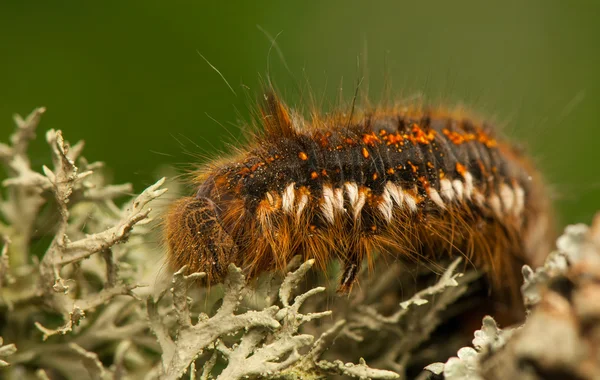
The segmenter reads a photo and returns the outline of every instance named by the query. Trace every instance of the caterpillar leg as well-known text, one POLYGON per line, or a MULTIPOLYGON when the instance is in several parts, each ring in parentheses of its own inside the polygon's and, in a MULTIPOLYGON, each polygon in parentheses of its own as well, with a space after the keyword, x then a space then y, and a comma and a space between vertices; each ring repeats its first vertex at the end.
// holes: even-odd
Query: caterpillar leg
POLYGON ((358 261, 350 262, 346 262, 342 276, 338 289, 337 288, 338 293, 349 293, 351 290, 353 285, 356 280, 356 277, 360 268, 360 260, 358 261))
POLYGON ((356 278, 361 268, 362 261, 365 254, 366 248, 364 244, 358 243, 353 245, 349 250, 349 254, 342 259, 344 267, 340 283, 336 292, 345 294, 350 292, 354 283, 356 282, 356 278))

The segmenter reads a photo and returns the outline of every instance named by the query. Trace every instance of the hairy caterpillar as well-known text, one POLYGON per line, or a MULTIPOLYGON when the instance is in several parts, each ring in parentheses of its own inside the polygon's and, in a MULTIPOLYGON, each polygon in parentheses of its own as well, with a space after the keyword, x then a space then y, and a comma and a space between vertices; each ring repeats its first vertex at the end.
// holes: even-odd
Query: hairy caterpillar
POLYGON ((518 149, 496 137, 490 125, 473 119, 459 111, 402 106, 313 117, 310 121, 292 113, 272 91, 266 94, 258 122, 262 130, 245 146, 228 158, 209 163, 194 175, 195 194, 175 201, 170 207, 166 219, 165 233, 168 246, 168 262, 176 269, 186 264, 190 271, 206 271, 208 283, 220 282, 229 263, 240 265, 251 278, 264 271, 283 270, 294 255, 315 259, 322 268, 333 260, 340 260, 343 266, 339 287, 340 292, 350 291, 362 262, 372 262, 374 252, 434 261, 439 258, 462 255, 484 270, 497 288, 517 290, 520 267, 524 263, 538 263, 547 252, 552 226, 542 180, 530 162, 518 149))

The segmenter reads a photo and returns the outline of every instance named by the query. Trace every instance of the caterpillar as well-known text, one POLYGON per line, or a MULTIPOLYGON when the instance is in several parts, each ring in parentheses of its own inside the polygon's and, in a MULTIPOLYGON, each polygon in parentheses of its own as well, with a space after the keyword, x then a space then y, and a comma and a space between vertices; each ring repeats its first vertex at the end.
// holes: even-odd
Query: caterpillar
POLYGON ((529 159, 516 147, 498 137, 490 123, 480 121, 461 111, 402 105, 365 111, 339 112, 306 120, 288 108, 274 91, 266 91, 258 117, 259 131, 250 141, 228 157, 208 163, 192 175, 195 194, 180 198, 171 204, 166 215, 165 236, 168 247, 168 261, 175 270, 187 264, 189 272, 204 271, 209 284, 222 281, 229 263, 236 263, 251 278, 265 271, 282 271, 295 254, 314 261, 322 268, 337 259, 343 264, 338 290, 343 293, 350 292, 362 263, 373 263, 374 253, 432 261, 445 257, 463 256, 486 273, 496 288, 517 290, 522 263, 539 263, 549 250, 552 220, 542 178, 529 159))

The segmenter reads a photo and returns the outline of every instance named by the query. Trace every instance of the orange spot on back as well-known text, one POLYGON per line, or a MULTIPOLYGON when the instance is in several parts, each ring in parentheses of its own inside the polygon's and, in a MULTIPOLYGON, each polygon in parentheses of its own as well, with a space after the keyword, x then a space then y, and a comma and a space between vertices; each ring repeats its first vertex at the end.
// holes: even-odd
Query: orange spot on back
POLYGON ((416 165, 412 164, 413 163, 409 161, 407 162, 409 166, 410 166, 413 172, 413 173, 417 173, 418 169, 418 167, 416 165))
POLYGON ((365 144, 369 145, 374 146, 375 144, 380 142, 380 139, 376 136, 374 132, 371 133, 363 135, 362 139, 365 144))
POLYGON ((364 158, 368 158, 369 156, 369 152, 364 146, 362 149, 362 154, 364 158))
POLYGON ((389 145, 394 145, 399 144, 403 145, 404 141, 404 136, 398 133, 394 133, 396 134, 388 134, 383 137, 384 141, 386 141, 388 146, 389 145))
POLYGON ((497 142, 496 140, 492 138, 481 130, 479 130, 477 136, 478 141, 483 144, 487 146, 485 147, 492 148, 497 146, 497 142))
POLYGON ((458 145, 462 144, 466 141, 465 136, 457 132, 451 131, 447 129, 443 129, 442 132, 453 144, 458 145))
POLYGON ((458 145, 468 142, 473 141, 477 141, 483 144, 488 148, 492 148, 497 146, 497 141, 491 137, 478 127, 477 129, 477 134, 471 133, 461 133, 449 130, 445 128, 442 132, 453 144, 458 145))
POLYGON ((315 140, 318 141, 321 146, 321 147, 326 148, 329 144, 329 140, 327 139, 331 136, 331 132, 328 132, 324 134, 317 132, 314 137, 315 140))
POLYGON ((412 129, 412 134, 406 137, 413 143, 428 144, 435 139, 435 130, 430 130, 427 132, 423 131, 418 124, 413 124, 412 129))

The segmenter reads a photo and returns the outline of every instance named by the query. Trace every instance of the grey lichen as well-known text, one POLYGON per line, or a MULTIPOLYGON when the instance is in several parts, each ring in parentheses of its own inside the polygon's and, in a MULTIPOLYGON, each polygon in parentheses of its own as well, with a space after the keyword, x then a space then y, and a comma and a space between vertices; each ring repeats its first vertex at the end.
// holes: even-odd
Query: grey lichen
POLYGON ((591 228, 582 224, 568 226, 563 235, 557 239, 557 249, 548 256, 543 266, 534 270, 527 266, 523 268, 524 283, 522 289, 525 304, 530 314, 522 326, 500 329, 491 316, 484 317, 482 329, 476 331, 472 346, 459 349, 457 355, 444 363, 433 363, 425 368, 429 371, 446 379, 505 379, 512 378, 537 380, 551 377, 556 378, 597 379, 600 372, 600 361, 594 353, 600 348, 600 258, 600 213, 591 228))
POLYGON ((59 374, 73 378, 85 376, 86 370, 94 379, 100 373, 92 368, 101 368, 102 378, 116 370, 117 358, 113 370, 103 369, 94 350, 135 337, 147 330, 147 324, 142 318, 128 318, 133 312, 128 309, 135 296, 133 292, 140 284, 128 274, 128 267, 142 265, 142 261, 134 258, 131 249, 121 244, 129 240, 142 239, 143 225, 150 220, 147 204, 164 193, 163 178, 121 208, 116 205, 114 199, 131 191, 131 185, 105 185, 100 170, 102 163, 88 163, 81 155, 84 143, 68 144, 60 131, 51 130, 46 133, 46 140, 51 149, 52 167, 42 166, 41 173, 34 170, 27 155, 29 143, 35 138, 35 130, 45 109, 39 108, 25 119, 15 116, 17 128, 10 138, 10 144, 0 144, 0 157, 6 169, 6 177, 2 183, 4 190, 0 204, 1 221, 0 230, 4 243, 1 254, 0 273, 0 305, 3 317, 2 334, 5 340, 10 340, 18 350, 10 359, 11 369, 5 373, 8 378, 24 378, 37 376, 28 369, 44 369, 52 379, 59 374), (41 243, 48 236, 51 240, 45 249, 41 243))
POLYGON ((162 359, 159 367, 154 369, 153 375, 165 379, 177 379, 183 375, 198 356, 210 351, 204 366, 204 377, 208 378, 207 372, 214 366, 218 354, 228 362, 215 378, 220 379, 273 378, 325 378, 327 374, 345 374, 359 378, 390 379, 400 377, 394 372, 369 368, 363 360, 357 365, 335 361, 320 360, 321 356, 339 333, 344 321, 339 321, 325 332, 313 344, 314 336, 300 333, 301 325, 315 320, 331 316, 331 311, 303 313, 299 310, 308 299, 325 291, 323 287, 313 288, 294 297, 294 290, 315 262, 310 259, 285 277, 279 290, 279 306, 274 304, 257 311, 251 310, 238 314, 243 298, 244 289, 247 285, 240 269, 232 264, 225 282, 223 301, 214 315, 199 314, 196 323, 192 323, 189 300, 185 292, 192 283, 204 274, 183 275, 185 268, 175 273, 171 289, 171 306, 162 308, 165 314, 161 314, 159 304, 165 293, 159 296, 157 300, 148 299, 148 310, 151 326, 162 348, 162 359), (231 344, 227 343, 231 335, 242 330, 243 334, 231 344), (304 348, 309 350, 304 356, 299 352, 304 348), (174 311, 174 318, 170 318, 169 309, 174 311))
MULTIPOLYGON (((439 327, 464 307, 454 305, 474 287, 480 277, 474 271, 459 272, 460 260, 434 267, 397 260, 386 264, 380 256, 371 274, 365 267, 350 297, 336 295, 333 275, 313 270, 314 260, 303 261, 297 256, 290 264, 286 275, 271 273, 249 282, 238 267, 230 264, 224 285, 200 286, 204 273, 187 274, 183 267, 171 276, 165 273, 154 230, 152 206, 165 191, 163 178, 132 199, 118 202, 132 192, 131 184, 107 185, 101 162, 90 163, 82 157, 83 143, 68 144, 60 131, 50 130, 45 134, 51 153, 52 165, 34 169, 27 152, 44 109, 40 108, 24 119, 15 116, 16 128, 8 144, 0 144, 0 159, 6 169, 0 206, 0 373, 6 379, 176 379, 185 376, 194 379, 327 379, 331 378, 400 379, 434 373, 449 379, 494 377, 497 365, 525 355, 518 337, 536 329, 540 305, 551 305, 565 311, 576 306, 578 322, 594 320, 597 310, 576 296, 571 306, 547 288, 558 278, 577 278, 595 265, 588 227, 571 227, 543 268, 524 268, 525 283, 522 289, 531 314, 526 324, 518 329, 500 329, 491 317, 486 317, 471 347, 460 348, 456 357, 427 366, 428 371, 420 372, 427 363, 447 359, 456 349, 455 341, 430 343, 439 327)), ((565 327, 557 332, 573 348, 583 337, 565 327)), ((560 357, 564 360, 586 359, 586 353, 575 350, 560 357)), ((588 296, 595 296, 594 283, 582 280, 576 285, 585 287, 588 296)), ((536 346, 526 352, 544 352, 547 347, 536 346)))
POLYGON ((470 347, 464 347, 459 349, 456 357, 449 358, 446 363, 434 363, 424 368, 435 374, 439 375, 443 374, 444 378, 449 380, 468 379, 475 380, 484 379, 481 375, 480 362, 481 358, 491 352, 498 350, 503 346, 514 330, 510 329, 500 329, 492 317, 486 316, 483 320, 482 328, 474 333, 475 337, 472 342, 474 348, 470 347))

